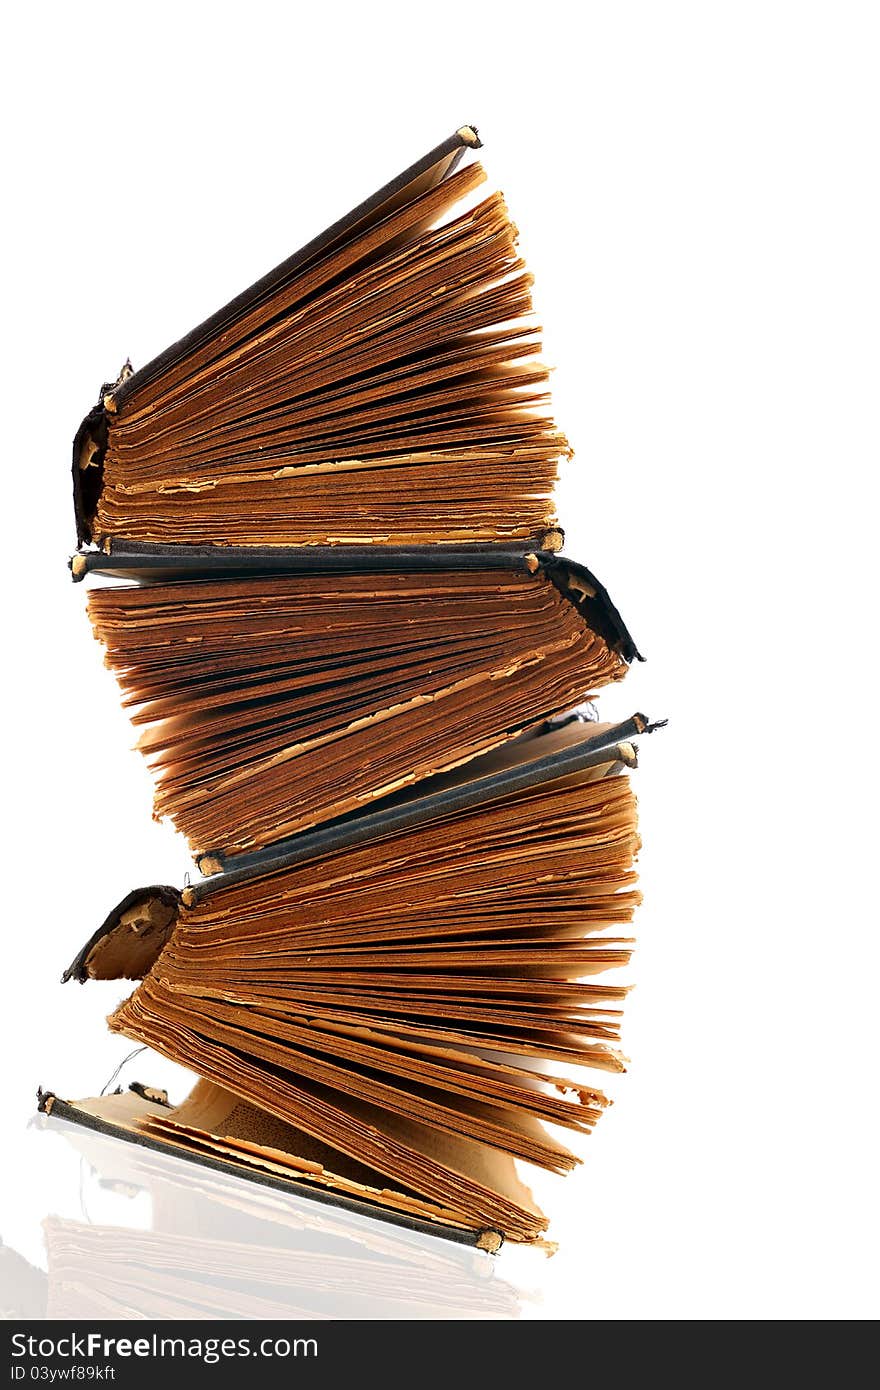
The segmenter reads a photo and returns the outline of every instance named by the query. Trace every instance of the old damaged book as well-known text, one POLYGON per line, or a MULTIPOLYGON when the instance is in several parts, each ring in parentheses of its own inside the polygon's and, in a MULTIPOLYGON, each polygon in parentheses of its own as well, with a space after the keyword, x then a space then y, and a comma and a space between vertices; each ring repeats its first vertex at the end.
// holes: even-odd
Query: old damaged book
POLYGON ((616 726, 559 720, 385 805, 256 853, 228 859, 222 873, 179 891, 161 885, 130 894, 109 916, 67 969, 65 979, 139 978, 138 988, 111 1016, 110 1027, 195 1071, 202 1080, 176 1108, 145 1092, 138 1107, 123 1096, 67 1101, 43 1092, 42 1109, 227 1169, 495 1250, 502 1240, 544 1245, 547 1225, 516 1162, 565 1173, 579 1162, 563 1135, 589 1132, 608 1103, 602 1089, 579 1078, 581 1067, 620 1072, 619 1027, 626 987, 596 978, 631 956, 629 925, 638 900, 634 864, 638 846, 635 806, 627 772, 635 763, 634 739, 654 726, 639 714, 616 726))
POLYGON ((242 570, 225 549, 209 569, 200 557, 186 556, 145 569, 117 556, 90 568, 112 574, 89 589, 88 608, 93 628, 117 677, 155 781, 155 815, 170 817, 209 872, 227 855, 257 848, 360 809, 489 751, 623 678, 637 651, 619 614, 598 579, 580 564, 544 553, 517 558, 506 551, 461 555, 450 569, 443 548, 431 546, 417 555, 387 555, 379 572, 364 552, 286 552, 242 570))
POLYGON ((132 543, 160 548, 169 545, 304 546, 504 543, 520 549, 556 550, 561 543, 551 495, 559 461, 570 449, 551 417, 538 327, 532 315, 531 278, 517 250, 517 233, 500 192, 485 193, 477 130, 466 125, 138 371, 126 365, 82 422, 74 441, 73 482, 79 541, 114 553, 132 543))

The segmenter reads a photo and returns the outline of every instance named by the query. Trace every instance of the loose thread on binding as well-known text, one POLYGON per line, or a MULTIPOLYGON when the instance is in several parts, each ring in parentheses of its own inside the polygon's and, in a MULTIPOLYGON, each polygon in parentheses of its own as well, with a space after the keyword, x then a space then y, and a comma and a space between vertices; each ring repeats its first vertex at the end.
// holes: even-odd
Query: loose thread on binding
POLYGON ((99 1095, 104 1096, 108 1089, 116 1080, 127 1063, 135 1057, 139 1053, 147 1050, 145 1045, 136 1048, 125 1057, 119 1064, 101 1091, 99 1095))

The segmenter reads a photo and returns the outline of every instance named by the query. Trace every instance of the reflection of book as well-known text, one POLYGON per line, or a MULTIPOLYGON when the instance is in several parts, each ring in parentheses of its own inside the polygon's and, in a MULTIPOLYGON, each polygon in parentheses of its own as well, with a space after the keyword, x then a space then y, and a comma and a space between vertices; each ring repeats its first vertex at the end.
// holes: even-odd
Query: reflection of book
POLYGON ((32 1265, 20 1254, 0 1240, 0 1320, 43 1319, 46 1315, 47 1287, 47 1277, 44 1271, 32 1265))
POLYGON ((44 1222, 48 1259, 47 1317, 68 1320, 94 1317, 141 1318, 516 1318, 519 1305, 515 1289, 495 1275, 495 1262, 480 1252, 358 1218, 225 1175, 194 1169, 182 1159, 130 1145, 120 1145, 96 1132, 50 1118, 42 1123, 76 1146, 118 1212, 111 1225, 51 1217, 44 1222), (152 1217, 150 1230, 132 1229, 125 1221, 133 1198, 145 1192, 150 1196, 152 1217))

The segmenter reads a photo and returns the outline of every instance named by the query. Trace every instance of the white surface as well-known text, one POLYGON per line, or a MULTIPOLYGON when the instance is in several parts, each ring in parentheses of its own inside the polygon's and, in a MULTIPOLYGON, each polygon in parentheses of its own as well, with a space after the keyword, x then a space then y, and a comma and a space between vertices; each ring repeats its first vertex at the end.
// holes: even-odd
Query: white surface
MULTIPOLYGON (((59 1143, 25 1131, 37 1082, 74 1096, 98 1089, 128 1049, 101 1022, 120 990, 57 984, 60 971, 112 902, 140 881, 180 881, 188 862, 182 841, 150 819, 151 787, 64 564, 71 544, 69 438, 103 379, 152 355, 464 120, 480 124, 489 172, 506 191, 532 268, 556 377, 557 413, 579 453, 560 499, 570 547, 605 579, 649 660, 602 702, 613 716, 641 708, 671 724, 645 748, 639 776, 645 896, 625 1041, 634 1065, 590 1144, 586 1168, 552 1188, 559 1256, 528 1271, 543 1300, 526 1315, 570 1318, 851 1317, 876 1313, 876 778, 876 611, 873 606, 878 442, 878 12, 864 4, 475 5, 462 14, 382 4, 302 16, 302 6, 43 5, 6 20, 12 43, 2 90, 6 203, 3 359, 6 644, 3 1027, 3 1239, 38 1261, 41 1217, 74 1201, 76 1173, 59 1143)), ((169 1064, 139 1058, 124 1075, 185 1089, 169 1064)))

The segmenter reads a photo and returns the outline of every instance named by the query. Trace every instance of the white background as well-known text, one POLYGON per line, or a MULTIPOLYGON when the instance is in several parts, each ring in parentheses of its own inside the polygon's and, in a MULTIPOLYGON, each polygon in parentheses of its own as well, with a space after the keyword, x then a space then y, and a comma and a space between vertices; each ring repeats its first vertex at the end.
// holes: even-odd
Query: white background
MULTIPOLYGON (((489 177, 505 190, 532 268, 555 379, 557 414, 578 452, 560 499, 569 547, 606 581, 649 661, 603 700, 603 713, 623 717, 638 707, 671 723, 644 748, 639 780, 645 901, 625 1040, 633 1066, 614 1091, 618 1102, 588 1144, 588 1164, 549 1196, 561 1253, 527 1272, 542 1300, 528 1315, 565 1318, 854 1317, 876 1314, 877 984, 876 544, 880 207, 878 200, 878 8, 854 3, 339 5, 44 4, 5 20, 3 294, 5 644, 3 969, 3 1238, 38 1262, 41 1217, 70 1203, 76 1170, 25 1131, 38 1081, 63 1095, 94 1094, 129 1048, 102 1025, 119 987, 58 985, 60 971, 117 897, 141 881, 181 882, 188 860, 182 840, 150 820, 151 787, 64 564, 72 545, 68 447, 76 423, 128 354, 137 366, 464 121, 480 125, 489 177)), ((122 1075, 187 1088, 170 1064, 141 1057, 122 1075)))

